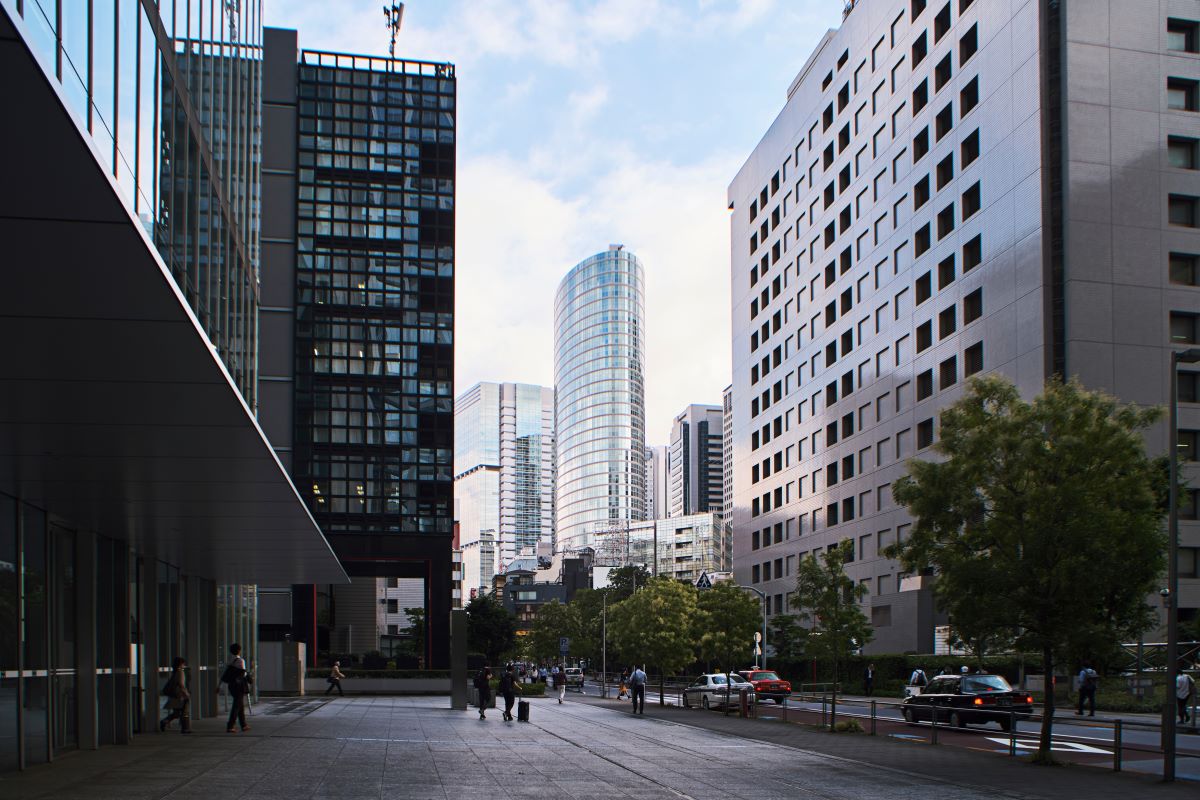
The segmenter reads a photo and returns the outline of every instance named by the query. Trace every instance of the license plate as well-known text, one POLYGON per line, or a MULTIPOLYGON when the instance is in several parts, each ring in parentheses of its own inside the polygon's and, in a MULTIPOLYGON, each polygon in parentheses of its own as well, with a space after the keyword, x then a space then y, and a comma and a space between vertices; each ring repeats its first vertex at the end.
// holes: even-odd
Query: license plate
POLYGON ((1001 706, 1011 706, 1012 702, 1011 698, 1004 697, 1006 698, 999 698, 998 703, 1001 706))

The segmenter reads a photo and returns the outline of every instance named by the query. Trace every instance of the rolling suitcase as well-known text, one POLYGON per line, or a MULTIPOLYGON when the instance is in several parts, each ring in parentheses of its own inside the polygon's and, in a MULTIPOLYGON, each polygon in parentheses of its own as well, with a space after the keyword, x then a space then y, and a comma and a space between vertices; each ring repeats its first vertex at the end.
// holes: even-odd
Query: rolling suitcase
POLYGON ((518 713, 517 715, 518 721, 525 722, 529 722, 529 717, 530 707, 528 702, 524 700, 520 700, 518 703, 518 713))

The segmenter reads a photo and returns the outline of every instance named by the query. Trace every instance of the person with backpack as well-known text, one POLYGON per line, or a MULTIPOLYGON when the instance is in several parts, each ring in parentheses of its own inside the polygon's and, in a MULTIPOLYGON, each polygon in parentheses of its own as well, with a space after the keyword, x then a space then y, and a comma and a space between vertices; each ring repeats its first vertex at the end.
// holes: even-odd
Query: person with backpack
POLYGON ((647 677, 645 672, 639 667, 635 666, 630 676, 629 685, 633 706, 633 714, 644 714, 645 689, 647 677))
POLYGON ((918 666, 914 670, 911 675, 909 681, 909 686, 923 687, 927 685, 928 682, 926 674, 922 668, 918 666))
POLYGON ((1098 673, 1086 662, 1078 675, 1079 691, 1078 707, 1075 715, 1083 716, 1085 702, 1089 704, 1089 716, 1095 716, 1095 698, 1098 682, 1098 673))
POLYGON ((187 667, 187 661, 181 657, 175 657, 172 662, 173 672, 161 693, 168 698, 166 707, 170 712, 167 717, 160 721, 160 732, 164 732, 173 720, 179 719, 181 724, 181 733, 190 735, 190 694, 186 686, 185 671, 187 667))
POLYGON ((492 674, 489 666, 485 664, 477 674, 474 680, 474 686, 477 691, 477 698, 479 713, 479 718, 482 720, 486 719, 485 710, 490 704, 491 699, 490 682, 492 674))
POLYGON ((231 700, 230 712, 227 724, 227 733, 236 733, 235 724, 240 726, 240 730, 244 732, 250 729, 245 720, 245 711, 246 697, 249 692, 252 679, 248 673, 245 661, 241 656, 241 644, 234 643, 229 646, 232 659, 226 667, 221 679, 227 685, 231 700))
POLYGON ((1187 724, 1191 721, 1188 708, 1196 689, 1195 681, 1192 677, 1183 671, 1185 665, 1180 665, 1180 670, 1176 678, 1175 689, 1179 722, 1187 724))
POLYGON ((498 690, 504 699, 505 707, 502 718, 506 721, 513 721, 512 709, 515 701, 516 695, 521 690, 514 674, 513 666, 509 665, 499 680, 498 690))

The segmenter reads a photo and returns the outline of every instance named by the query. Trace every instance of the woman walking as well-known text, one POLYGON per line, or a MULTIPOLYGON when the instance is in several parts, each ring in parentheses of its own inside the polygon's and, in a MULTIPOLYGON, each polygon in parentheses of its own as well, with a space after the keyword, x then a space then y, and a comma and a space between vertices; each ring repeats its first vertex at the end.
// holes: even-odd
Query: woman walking
POLYGON ((168 699, 166 707, 170 712, 167 717, 160 721, 160 732, 164 732, 173 720, 179 719, 181 724, 181 733, 190 735, 190 694, 186 686, 186 679, 185 672, 187 665, 186 660, 181 657, 174 657, 172 665, 172 674, 162 692, 168 699))
POLYGON ((339 695, 344 697, 344 692, 342 688, 341 681, 345 676, 340 669, 340 661, 335 661, 327 678, 328 687, 325 695, 329 695, 335 687, 338 689, 339 695))

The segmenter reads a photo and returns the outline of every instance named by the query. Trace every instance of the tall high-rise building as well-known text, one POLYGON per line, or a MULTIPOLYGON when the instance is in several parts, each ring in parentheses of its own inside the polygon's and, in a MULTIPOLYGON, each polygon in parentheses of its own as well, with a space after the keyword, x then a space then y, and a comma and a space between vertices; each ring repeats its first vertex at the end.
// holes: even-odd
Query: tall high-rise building
POLYGON ((646 447, 646 520, 663 519, 669 515, 668 464, 669 454, 668 447, 664 445, 646 447))
POLYGON ((608 250, 588 258, 574 267, 558 286, 555 305, 556 550, 570 551, 591 545, 594 534, 646 518, 644 380, 645 376, 644 273, 641 262, 622 245, 610 245, 608 250))
POLYGON ((733 395, 733 388, 731 384, 723 390, 722 397, 722 517, 727 530, 732 531, 733 507, 733 419, 732 415, 733 395))
MULTIPOLYGON (((524 551, 536 557, 537 544, 554 544, 554 389, 526 384, 481 382, 464 392, 455 402, 455 446, 454 459, 455 493, 460 512, 460 540, 464 546, 478 543, 484 533, 492 534, 494 560, 464 577, 466 591, 489 585, 501 566, 517 558, 524 551)), ((487 552, 487 547, 472 552, 487 552)))
MULTIPOLYGON (((911 521, 889 492, 911 457, 926 457, 937 440, 939 412, 962 395, 964 379, 987 370, 1007 376, 1030 398, 1055 374, 1070 376, 1129 401, 1153 406, 1168 403, 1169 349, 1200 343, 1200 155, 1200 63, 1196 56, 1200 10, 1195 3, 997 3, 858 0, 837 30, 827 33, 789 88, 785 106, 728 189, 732 236, 734 572, 737 579, 781 599, 794 587, 796 559, 846 540, 855 543, 851 577, 868 588, 875 652, 933 651, 937 615, 926 577, 908 575, 881 550, 906 535, 911 521)), ((1180 427, 1188 437, 1200 428, 1198 395, 1181 391, 1180 427)), ((1200 604, 1200 581, 1188 576, 1180 587, 1181 617, 1191 618, 1200 604)), ((1181 563, 1190 563, 1200 545, 1200 522, 1182 522, 1181 563)), ((1146 438, 1150 453, 1166 450, 1167 432, 1159 425, 1146 438)))
POLYGON ((258 215, 262 2, 58 3, 41 0, 0 0, 0 106, 9 110, 0 131, 0 231, 5 269, 0 299, 0 334, 6 342, 0 399, 0 773, 57 760, 72 751, 133 742, 134 734, 157 729, 162 675, 178 656, 190 663, 190 718, 215 718, 220 712, 216 681, 232 641, 242 642, 247 660, 257 661, 258 583, 337 582, 347 578, 254 417, 259 313, 258 215))
POLYGON ((456 85, 453 65, 299 50, 295 31, 266 29, 264 50, 263 221, 261 404, 264 423, 309 506, 353 580, 351 587, 306 587, 294 593, 292 635, 307 644, 310 660, 332 651, 364 652, 381 649, 380 578, 423 580, 427 627, 425 663, 436 669, 447 664, 452 565, 455 152, 456 85))
POLYGON ((668 475, 669 497, 669 516, 676 517, 712 511, 723 513, 723 457, 722 450, 723 424, 721 406, 694 405, 689 406, 674 419, 671 434, 668 475))

